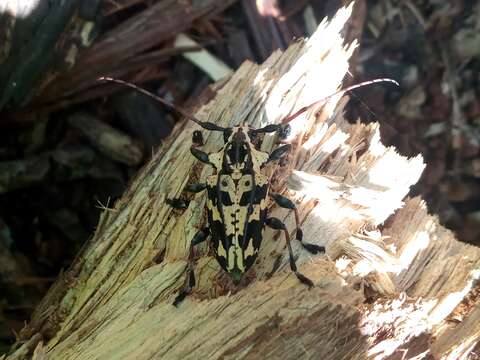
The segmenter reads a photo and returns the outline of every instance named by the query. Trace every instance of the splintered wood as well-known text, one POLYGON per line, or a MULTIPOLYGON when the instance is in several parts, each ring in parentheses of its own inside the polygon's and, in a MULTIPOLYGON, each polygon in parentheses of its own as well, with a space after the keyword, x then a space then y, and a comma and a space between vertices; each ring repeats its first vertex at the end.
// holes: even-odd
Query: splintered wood
MULTIPOLYGON (((27 358, 36 347, 42 359, 257 359, 264 358, 299 359, 342 359, 433 358, 464 359, 477 342, 479 332, 478 284, 480 253, 477 248, 460 243, 428 213, 422 199, 404 199, 410 188, 420 177, 424 164, 420 156, 408 159, 381 145, 378 125, 348 124, 343 117, 344 102, 336 97, 315 111, 308 112, 293 121, 290 140, 294 146, 288 167, 273 173, 273 186, 284 190, 298 201, 305 241, 327 246, 327 255, 311 256, 296 241, 294 248, 302 272, 315 282, 315 287, 309 290, 290 272, 284 240, 274 230, 266 230, 259 258, 243 287, 233 288, 205 246, 200 247, 196 268, 197 288, 177 309, 170 305, 183 282, 189 242, 198 228, 204 224, 204 194, 196 195, 185 212, 175 211, 165 204, 165 199, 179 196, 188 181, 204 179, 212 170, 197 163, 189 151, 192 132, 199 127, 190 123, 170 138, 171 143, 146 166, 120 202, 105 211, 93 237, 69 270, 62 274, 21 334, 21 338, 30 344, 30 352, 12 354, 8 359, 27 358)), ((276 122, 304 106, 334 92, 340 85, 355 45, 344 45, 341 32, 351 13, 352 7, 341 9, 330 22, 323 21, 309 40, 299 40, 284 52, 277 51, 262 65, 246 63, 224 84, 213 101, 202 107, 194 116, 226 127, 246 120, 253 128, 276 122)), ((217 149, 222 145, 221 134, 204 132, 206 153, 217 149)), ((294 217, 283 209, 272 208, 272 215, 284 220, 293 233, 294 217)), ((266 136, 262 148, 271 149, 274 138, 266 136)))

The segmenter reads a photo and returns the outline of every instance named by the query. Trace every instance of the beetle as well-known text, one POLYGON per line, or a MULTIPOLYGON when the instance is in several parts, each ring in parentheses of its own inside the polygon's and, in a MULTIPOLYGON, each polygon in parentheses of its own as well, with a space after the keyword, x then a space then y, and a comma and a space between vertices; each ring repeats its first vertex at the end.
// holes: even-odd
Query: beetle
MULTIPOLYGON (((284 118, 279 124, 271 124, 256 130, 244 123, 230 127, 222 127, 210 122, 201 121, 187 112, 165 100, 133 84, 121 80, 108 77, 103 77, 98 80, 113 82, 130 87, 156 100, 174 110, 206 130, 223 132, 224 144, 217 152, 206 153, 197 148, 203 144, 203 139, 199 131, 194 132, 190 150, 193 156, 201 162, 214 167, 214 173, 207 178, 205 183, 188 184, 184 191, 196 193, 206 191, 207 195, 206 209, 208 224, 196 233, 190 243, 186 278, 185 283, 172 304, 178 306, 181 302, 192 290, 195 285, 194 264, 194 247, 209 238, 216 259, 220 265, 232 278, 234 283, 238 283, 242 277, 253 265, 257 257, 263 238, 263 232, 266 226, 283 232, 289 255, 290 268, 300 282, 311 288, 314 283, 298 270, 292 249, 290 235, 285 225, 280 219, 268 216, 268 198, 272 199, 278 206, 294 211, 296 228, 295 237, 310 253, 316 254, 325 251, 325 247, 304 242, 297 208, 293 201, 278 193, 270 193, 270 180, 263 170, 267 164, 281 159, 291 151, 291 144, 283 144, 270 153, 259 150, 253 143, 258 134, 277 133, 282 137, 288 130, 289 122, 311 108, 340 93, 350 91, 359 87, 379 82, 389 82, 399 85, 395 80, 384 78, 367 81, 349 87, 302 108, 293 114, 284 118)), ((168 199, 166 203, 175 208, 186 208, 186 203, 180 199, 168 199)))

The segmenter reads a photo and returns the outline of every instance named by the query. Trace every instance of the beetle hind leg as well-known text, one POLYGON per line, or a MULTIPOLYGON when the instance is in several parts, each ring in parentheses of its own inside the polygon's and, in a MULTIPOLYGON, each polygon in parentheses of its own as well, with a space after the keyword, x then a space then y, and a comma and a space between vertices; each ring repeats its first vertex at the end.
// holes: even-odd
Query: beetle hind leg
POLYGON ((270 195, 278 205, 283 208, 294 210, 296 227, 296 240, 300 241, 303 247, 308 251, 313 254, 325 252, 325 247, 309 243, 303 242, 303 233, 300 227, 300 222, 298 210, 295 204, 291 200, 286 197, 278 193, 274 193, 270 195))
POLYGON ((314 286, 313 282, 307 277, 298 271, 294 257, 289 234, 284 223, 277 218, 272 217, 266 219, 266 225, 276 230, 283 230, 287 246, 289 253, 290 268, 295 274, 299 281, 306 285, 310 288, 314 286))
POLYGON ((173 304, 176 308, 185 298, 192 290, 195 285, 194 264, 194 246, 195 246, 205 241, 210 232, 208 228, 204 227, 203 229, 198 231, 194 236, 190 244, 189 251, 188 263, 187 268, 187 274, 184 285, 176 297, 173 304))

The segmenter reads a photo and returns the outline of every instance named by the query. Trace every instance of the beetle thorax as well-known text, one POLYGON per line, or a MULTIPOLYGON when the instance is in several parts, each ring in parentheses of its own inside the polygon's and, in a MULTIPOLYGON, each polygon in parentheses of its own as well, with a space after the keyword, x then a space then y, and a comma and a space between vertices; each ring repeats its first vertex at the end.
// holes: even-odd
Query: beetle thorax
POLYGON ((241 126, 232 128, 232 133, 224 147, 223 169, 228 173, 236 173, 238 174, 252 171, 251 145, 249 137, 247 132, 249 128, 241 126))

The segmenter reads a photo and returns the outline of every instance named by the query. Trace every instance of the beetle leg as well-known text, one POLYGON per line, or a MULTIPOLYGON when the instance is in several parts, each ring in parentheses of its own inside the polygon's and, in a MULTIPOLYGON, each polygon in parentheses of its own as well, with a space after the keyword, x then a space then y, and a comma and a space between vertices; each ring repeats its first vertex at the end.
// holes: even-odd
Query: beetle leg
POLYGON ((205 241, 210 232, 208 227, 204 227, 195 234, 190 244, 186 278, 185 279, 185 283, 179 293, 174 300, 173 305, 177 307, 185 298, 192 290, 195 285, 194 264, 194 247, 204 241, 205 241))
POLYGON ((184 209, 188 208, 189 202, 188 200, 184 200, 179 198, 167 198, 166 201, 166 203, 175 209, 184 209))
POLYGON ((190 149, 190 151, 194 157, 198 159, 200 161, 207 164, 210 164, 208 154, 192 146, 190 149))
POLYGON ((249 135, 251 136, 255 136, 256 134, 263 133, 268 133, 277 132, 277 133, 281 139, 282 139, 286 138, 289 134, 291 129, 289 125, 287 124, 270 124, 262 128, 249 130, 249 135))
MULTIPOLYGON (((178 198, 173 198, 171 199, 167 199, 166 202, 167 204, 176 209, 185 209, 188 207, 189 201, 178 198)), ((202 183, 194 183, 187 185, 184 189, 184 191, 193 193, 197 193, 202 191, 206 189, 206 184, 202 183)))
POLYGON ((290 266, 292 270, 300 281, 301 282, 310 287, 310 288, 314 286, 313 282, 308 278, 299 272, 297 268, 292 249, 289 234, 284 223, 277 218, 272 217, 266 219, 266 225, 276 230, 283 230, 289 253, 290 266))
POLYGON ((276 193, 272 193, 271 196, 280 207, 292 210, 294 210, 296 227, 296 239, 301 242, 302 246, 311 253, 316 254, 321 252, 325 252, 325 247, 309 243, 303 242, 303 233, 300 227, 300 223, 298 210, 295 204, 291 200, 284 196, 280 194, 276 193))
POLYGON ((193 193, 198 193, 206 189, 206 184, 204 183, 193 183, 188 185, 184 188, 184 192, 185 191, 193 193))
POLYGON ((267 161, 267 163, 272 161, 279 160, 289 152, 290 152, 291 148, 291 144, 286 144, 281 146, 280 146, 271 152, 267 161))
POLYGON ((195 130, 192 135, 192 140, 193 146, 202 146, 204 145, 204 141, 203 136, 201 131, 197 130, 195 130))

